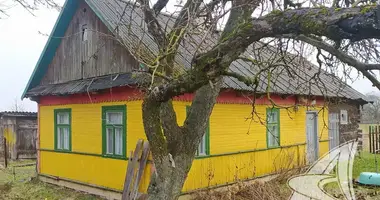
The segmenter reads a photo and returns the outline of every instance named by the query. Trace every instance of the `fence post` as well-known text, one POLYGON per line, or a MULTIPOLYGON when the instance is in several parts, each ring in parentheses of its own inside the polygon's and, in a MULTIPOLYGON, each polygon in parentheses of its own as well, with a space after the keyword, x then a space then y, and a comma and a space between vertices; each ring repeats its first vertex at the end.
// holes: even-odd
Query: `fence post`
POLYGON ((4 146, 4 167, 7 168, 7 163, 8 165, 7 160, 7 142, 5 137, 3 138, 4 146))
POLYGON ((372 125, 371 127, 370 125, 368 130, 370 131, 368 131, 369 143, 369 152, 372 153, 372 125))

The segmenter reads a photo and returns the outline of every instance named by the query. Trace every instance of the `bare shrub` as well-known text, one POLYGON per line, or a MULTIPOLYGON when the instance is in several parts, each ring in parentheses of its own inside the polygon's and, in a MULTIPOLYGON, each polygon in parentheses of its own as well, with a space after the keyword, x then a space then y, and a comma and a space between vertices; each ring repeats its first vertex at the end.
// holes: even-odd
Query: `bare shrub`
POLYGON ((193 195, 193 200, 221 200, 219 199, 228 200, 276 200, 289 199, 290 191, 285 184, 281 184, 277 181, 273 181, 265 182, 256 181, 252 183, 246 184, 240 182, 235 185, 229 186, 224 189, 211 190, 198 192, 193 195))

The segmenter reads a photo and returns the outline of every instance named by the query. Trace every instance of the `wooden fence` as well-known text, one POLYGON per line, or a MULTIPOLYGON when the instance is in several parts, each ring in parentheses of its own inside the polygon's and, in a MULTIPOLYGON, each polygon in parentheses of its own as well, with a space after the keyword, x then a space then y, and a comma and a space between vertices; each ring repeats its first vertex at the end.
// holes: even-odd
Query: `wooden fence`
POLYGON ((369 129, 369 145, 370 153, 380 153, 380 126, 370 126, 369 129))

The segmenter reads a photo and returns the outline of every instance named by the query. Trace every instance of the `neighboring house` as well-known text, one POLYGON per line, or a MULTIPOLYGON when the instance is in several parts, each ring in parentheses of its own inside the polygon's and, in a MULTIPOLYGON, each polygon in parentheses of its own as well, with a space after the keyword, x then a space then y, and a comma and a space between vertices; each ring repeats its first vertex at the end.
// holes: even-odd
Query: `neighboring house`
MULTIPOLYGON (((38 168, 41 179, 49 182, 104 195, 106 191, 122 191, 129 153, 134 149, 138 138, 145 138, 142 121, 141 104, 142 93, 137 87, 138 82, 132 72, 140 67, 138 62, 129 54, 130 45, 122 46, 111 37, 105 37, 112 33, 124 9, 120 0, 68 0, 64 7, 22 97, 30 98, 38 103, 39 117, 38 168)), ((252 121, 248 119, 252 112, 252 93, 254 89, 232 78, 224 78, 223 88, 211 115, 207 131, 200 145, 195 159, 183 189, 184 192, 211 186, 225 185, 236 181, 249 179, 273 173, 284 168, 299 166, 312 162, 340 142, 338 128, 331 136, 334 143, 330 144, 329 133, 326 125, 330 114, 338 113, 342 123, 350 123, 344 110, 340 110, 337 105, 331 113, 326 106, 331 98, 355 106, 367 103, 364 96, 334 77, 322 71, 301 58, 297 58, 297 62, 289 63, 298 72, 297 76, 309 78, 318 73, 322 82, 328 86, 324 93, 316 83, 303 82, 283 72, 273 73, 270 100, 265 93, 268 86, 265 76, 261 77, 261 84, 255 92, 257 98, 254 105, 256 113, 252 121), (271 100, 282 106, 273 108, 271 100)), ((179 124, 183 123, 186 115, 186 106, 190 105, 193 94, 187 94, 173 98, 179 124)), ((143 25, 138 8, 133 11, 128 6, 123 21, 135 20, 131 29, 138 33, 143 25)), ((238 73, 254 76, 256 68, 242 61, 232 63, 230 69, 238 73)), ((134 39, 127 34, 128 30, 119 27, 119 31, 126 44, 134 39)), ((146 190, 150 176, 150 170, 146 170, 141 188, 142 193, 146 190)), ((148 34, 144 34, 143 43, 154 44, 148 34)), ((185 70, 188 66, 189 58, 182 60, 185 70)), ((173 20, 162 15, 163 20, 173 20)), ((338 127, 340 122, 330 122, 338 127)), ((193 49, 180 47, 189 51, 193 49)), ((150 50, 156 51, 153 45, 150 50)))
POLYGON ((1 140, 0 145, 1 153, 0 157, 3 157, 4 153, 4 144, 3 142, 4 136, 7 140, 7 148, 9 153, 9 158, 13 159, 17 159, 36 158, 36 148, 37 126, 37 113, 33 112, 16 112, 13 111, 9 112, 0 112, 0 138, 1 140))

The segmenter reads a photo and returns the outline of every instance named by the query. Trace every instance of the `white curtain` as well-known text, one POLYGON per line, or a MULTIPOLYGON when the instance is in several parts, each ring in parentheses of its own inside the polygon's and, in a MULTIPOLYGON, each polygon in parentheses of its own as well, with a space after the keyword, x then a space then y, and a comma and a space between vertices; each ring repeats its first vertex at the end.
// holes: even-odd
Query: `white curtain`
POLYGON ((123 116, 122 112, 107 112, 107 124, 116 124, 120 125, 123 124, 123 116))
POLYGON ((276 124, 275 126, 271 125, 273 126, 268 126, 268 132, 269 130, 268 135, 269 133, 268 138, 268 142, 269 146, 277 146, 279 145, 278 128, 276 124))
POLYGON ((63 113, 58 113, 57 116, 57 124, 67 124, 68 126, 69 122, 69 113, 67 112, 61 112, 63 113))
POLYGON ((63 148, 61 141, 62 143, 61 133, 62 135, 63 130, 62 129, 64 128, 58 128, 57 137, 57 147, 58 149, 62 149, 62 146, 63 148))
POLYGON ((205 155, 206 153, 206 134, 204 134, 199 145, 198 150, 198 155, 205 155))
POLYGON ((115 154, 118 155, 122 155, 123 143, 122 145, 123 141, 122 134, 122 131, 123 133, 122 128, 115 128, 115 154))
POLYGON ((107 154, 113 154, 113 129, 111 128, 107 128, 106 139, 107 146, 106 151, 107 149, 107 154))

